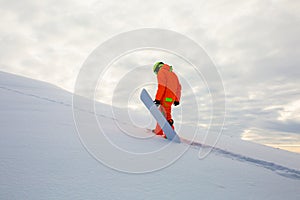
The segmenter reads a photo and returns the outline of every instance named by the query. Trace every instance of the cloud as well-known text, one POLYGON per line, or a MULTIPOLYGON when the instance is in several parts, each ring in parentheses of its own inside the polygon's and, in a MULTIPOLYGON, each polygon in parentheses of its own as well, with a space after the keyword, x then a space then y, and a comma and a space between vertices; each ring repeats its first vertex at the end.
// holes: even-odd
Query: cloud
MULTIPOLYGON (((139 28, 152 27, 170 29, 186 35, 200 44, 216 64, 224 83, 226 93, 227 115, 226 134, 238 135, 248 128, 253 126, 263 129, 296 132, 299 125, 298 115, 300 75, 300 37, 299 19, 300 3, 296 1, 262 1, 256 0, 250 1, 226 0, 200 1, 196 0, 178 1, 155 1, 141 2, 136 0, 130 1, 98 1, 94 0, 84 1, 74 1, 68 0, 56 1, 12 0, 0 2, 1 19, 0 36, 0 64, 1 70, 46 81, 67 89, 72 92, 76 78, 82 64, 91 52, 101 43, 119 33, 139 28)), ((124 66, 124 71, 113 72, 106 80, 110 79, 115 83, 122 79, 122 75, 135 66, 148 65, 157 61, 156 57, 172 64, 178 73, 183 79, 187 80, 196 93, 200 107, 200 119, 206 123, 211 110, 210 97, 204 83, 189 70, 187 65, 181 59, 159 52, 147 54, 140 54, 120 62, 120 66, 124 66)), ((111 101, 114 84, 107 82, 101 97, 106 103, 111 101)), ((186 110, 192 110, 189 100, 193 94, 191 89, 186 84, 183 101, 186 110)), ((128 85, 119 86, 120 94, 114 98, 121 99, 128 85)), ((195 121, 195 116, 189 115, 183 120, 188 121, 195 121)), ((134 76, 142 82, 143 77, 134 76)), ((152 76, 150 68, 148 76, 152 76)))
POLYGON ((252 141, 273 147, 287 150, 300 153, 300 135, 296 134, 286 133, 288 132, 283 132, 275 130, 262 129, 258 128, 249 128, 244 131, 241 135, 242 139, 252 141))

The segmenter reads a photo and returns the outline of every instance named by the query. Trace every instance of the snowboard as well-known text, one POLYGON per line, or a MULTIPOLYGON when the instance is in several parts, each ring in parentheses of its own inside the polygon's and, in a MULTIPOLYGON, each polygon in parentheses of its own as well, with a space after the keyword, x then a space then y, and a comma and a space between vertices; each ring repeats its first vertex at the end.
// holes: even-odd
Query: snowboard
POLYGON ((154 103, 151 97, 147 91, 146 89, 143 89, 140 95, 140 98, 141 100, 150 112, 162 129, 167 138, 168 139, 174 142, 179 143, 180 143, 180 139, 176 133, 172 128, 166 119, 162 114, 154 103))

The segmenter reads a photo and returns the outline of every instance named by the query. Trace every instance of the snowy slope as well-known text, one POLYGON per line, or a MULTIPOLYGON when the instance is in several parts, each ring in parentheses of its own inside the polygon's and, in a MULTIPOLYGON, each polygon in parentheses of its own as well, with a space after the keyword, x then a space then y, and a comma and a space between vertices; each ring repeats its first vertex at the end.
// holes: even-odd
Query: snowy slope
MULTIPOLYGON (((135 174, 119 172, 102 164, 93 157, 82 144, 76 131, 73 119, 72 106, 72 94, 49 84, 5 73, 1 72, 0 77, 0 123, 1 127, 0 138, 0 199, 159 199, 296 199, 300 199, 300 155, 251 143, 228 137, 222 136, 216 148, 209 156, 198 160, 199 144, 192 145, 184 155, 173 164, 161 170, 149 173, 135 174)), ((109 131, 110 139, 119 145, 132 151, 145 152, 160 148, 167 142, 159 138, 151 136, 143 129, 130 125, 125 118, 123 124, 135 134, 145 138, 141 140, 135 140, 123 135, 119 128, 115 126, 116 119, 109 114, 109 109, 104 104, 97 104, 102 113, 98 113, 103 123, 104 129, 109 131)), ((175 151, 185 148, 188 144, 169 144, 171 149, 175 151)), ((166 159, 163 155, 158 158, 161 160, 166 159)), ((189 139, 189 134, 181 136, 189 139)), ((94 141, 97 145, 103 141, 94 141)), ((153 160, 148 160, 149 166, 153 160)))

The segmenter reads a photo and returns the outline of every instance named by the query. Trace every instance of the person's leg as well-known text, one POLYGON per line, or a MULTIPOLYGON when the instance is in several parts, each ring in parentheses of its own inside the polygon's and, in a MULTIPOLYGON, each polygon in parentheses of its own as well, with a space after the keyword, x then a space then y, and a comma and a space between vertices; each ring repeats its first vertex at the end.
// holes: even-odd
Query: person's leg
POLYGON ((164 107, 165 111, 165 116, 167 120, 170 124, 173 129, 174 129, 172 116, 171 113, 171 105, 167 105, 164 107))
MULTIPOLYGON (((173 121, 171 113, 171 105, 165 103, 159 106, 159 110, 161 111, 163 115, 167 120, 170 124, 173 129, 174 129, 173 121), (173 123, 170 123, 171 122, 173 123)), ((156 128, 154 129, 154 133, 158 135, 162 135, 163 133, 163 131, 157 122, 156 128)))
MULTIPOLYGON (((163 135, 163 131, 159 125, 158 122, 155 129, 154 128, 154 133, 158 135, 163 135)), ((164 116, 166 117, 165 113, 165 109, 161 104, 158 108, 161 112, 163 115, 164 116)))

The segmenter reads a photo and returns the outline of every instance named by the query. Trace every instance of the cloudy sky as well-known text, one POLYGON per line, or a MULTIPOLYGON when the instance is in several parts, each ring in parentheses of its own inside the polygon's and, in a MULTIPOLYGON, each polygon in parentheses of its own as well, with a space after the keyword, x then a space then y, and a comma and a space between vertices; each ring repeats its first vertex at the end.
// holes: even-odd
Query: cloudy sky
MULTIPOLYGON (((241 136, 246 139, 256 139, 275 146, 279 144, 300 149, 300 65, 300 2, 291 0, 250 0, 246 1, 232 0, 185 0, 169 1, 163 0, 145 1, 131 0, 125 1, 117 0, 107 1, 87 0, 83 1, 75 0, 47 0, 43 1, 29 0, 0 0, 1 9, 0 46, 0 70, 42 80, 72 91, 80 68, 89 55, 102 43, 112 37, 121 33, 141 28, 159 28, 172 30, 187 36, 202 46, 215 64, 222 78, 226 94, 226 121, 224 133, 241 136)), ((179 74, 185 79, 189 79, 192 74, 180 71, 179 74)), ((126 64, 124 58, 122 66, 132 67, 132 60, 126 64)), ((119 81, 116 77, 109 80, 119 81)), ((174 60, 173 65, 179 64, 174 60)), ((156 77, 151 77, 154 82, 156 77)))

